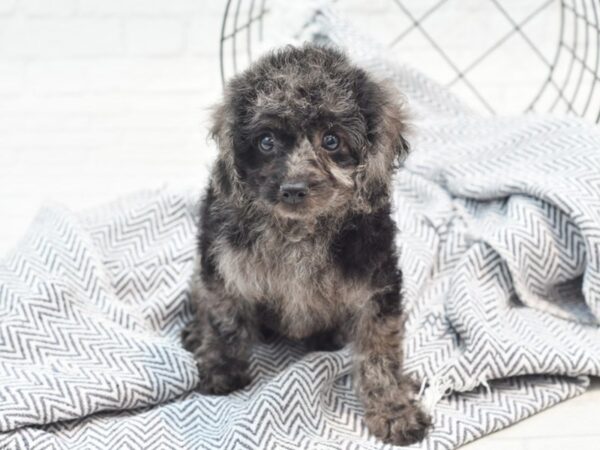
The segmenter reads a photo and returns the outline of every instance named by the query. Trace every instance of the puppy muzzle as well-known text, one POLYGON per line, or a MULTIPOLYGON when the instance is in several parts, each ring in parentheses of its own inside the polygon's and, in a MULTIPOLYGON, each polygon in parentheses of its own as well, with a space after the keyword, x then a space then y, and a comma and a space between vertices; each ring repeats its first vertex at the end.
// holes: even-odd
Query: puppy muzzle
POLYGON ((303 203, 306 199, 309 192, 309 188, 307 182, 293 182, 289 183, 284 183, 280 185, 279 192, 279 196, 281 201, 286 204, 291 205, 295 205, 303 203))

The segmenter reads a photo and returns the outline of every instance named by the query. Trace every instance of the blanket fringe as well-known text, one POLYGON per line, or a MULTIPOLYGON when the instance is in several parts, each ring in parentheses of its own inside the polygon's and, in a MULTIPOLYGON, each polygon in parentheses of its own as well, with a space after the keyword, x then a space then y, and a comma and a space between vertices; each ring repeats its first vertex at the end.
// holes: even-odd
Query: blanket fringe
POLYGON ((418 395, 418 398, 425 409, 431 414, 438 403, 446 396, 450 395, 452 392, 452 383, 448 378, 440 377, 434 377, 430 379, 424 378, 418 395))
MULTIPOLYGON (((428 413, 432 414, 436 405, 445 397, 453 393, 453 389, 452 388, 453 384, 449 378, 441 376, 435 376, 431 378, 423 378, 417 398, 421 403, 428 413)), ((490 394, 491 390, 488 380, 484 379, 481 379, 474 382, 470 387, 465 389, 465 391, 469 391, 475 389, 479 386, 483 387, 488 395, 490 394)))

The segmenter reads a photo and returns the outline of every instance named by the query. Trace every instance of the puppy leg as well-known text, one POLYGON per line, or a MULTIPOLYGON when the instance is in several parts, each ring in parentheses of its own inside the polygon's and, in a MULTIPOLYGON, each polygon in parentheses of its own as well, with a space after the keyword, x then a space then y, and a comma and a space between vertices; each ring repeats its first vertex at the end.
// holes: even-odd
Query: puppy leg
POLYGON ((194 289, 193 296, 193 302, 197 308, 196 315, 196 320, 185 328, 182 335, 185 347, 194 354, 198 365, 200 381, 197 388, 202 392, 209 394, 226 394, 235 390, 245 387, 250 381, 247 371, 249 365, 248 361, 251 348, 256 336, 253 317, 244 310, 240 301, 222 292, 214 292, 216 290, 194 289))
POLYGON ((401 342, 403 331, 403 322, 400 310, 400 300, 398 292, 377 293, 358 319, 357 334, 355 340, 357 362, 358 391, 365 409, 365 420, 368 428, 376 436, 385 442, 397 445, 408 445, 423 440, 430 425, 430 418, 421 409, 416 400, 417 387, 411 379, 401 374, 402 358, 401 342))

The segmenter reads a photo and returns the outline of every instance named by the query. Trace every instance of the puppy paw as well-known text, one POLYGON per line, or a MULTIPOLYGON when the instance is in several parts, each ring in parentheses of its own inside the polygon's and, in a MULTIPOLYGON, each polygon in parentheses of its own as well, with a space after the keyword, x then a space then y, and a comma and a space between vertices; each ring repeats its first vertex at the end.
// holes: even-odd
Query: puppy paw
POLYGON ((202 341, 202 337, 200 332, 200 328, 196 322, 197 321, 192 321, 185 326, 181 332, 181 336, 183 347, 190 352, 194 352, 200 346, 202 341))
POLYGON ((193 321, 182 330, 181 335, 182 343, 185 349, 192 353, 197 364, 199 379, 196 389, 201 393, 215 395, 224 395, 243 388, 249 384, 251 380, 248 374, 248 362, 231 354, 229 346, 205 333, 206 328, 199 326, 197 322, 193 321))
POLYGON ((373 434, 384 442, 395 445, 408 445, 422 441, 431 425, 431 419, 420 407, 417 403, 413 402, 405 404, 395 404, 392 402, 386 402, 379 405, 373 405, 373 407, 366 411, 365 420, 368 428, 373 434))
POLYGON ((197 386, 198 391, 205 394, 218 395, 225 395, 245 387, 252 381, 246 370, 246 365, 241 362, 233 362, 230 364, 223 363, 219 364, 203 364, 201 359, 198 363, 199 376, 200 380, 197 386))
POLYGON ((423 440, 431 426, 431 417, 423 411, 422 407, 416 399, 417 387, 413 380, 407 377, 402 377, 398 384, 384 388, 380 387, 370 391, 365 399, 365 422, 370 432, 386 443, 397 445, 409 445, 423 440))

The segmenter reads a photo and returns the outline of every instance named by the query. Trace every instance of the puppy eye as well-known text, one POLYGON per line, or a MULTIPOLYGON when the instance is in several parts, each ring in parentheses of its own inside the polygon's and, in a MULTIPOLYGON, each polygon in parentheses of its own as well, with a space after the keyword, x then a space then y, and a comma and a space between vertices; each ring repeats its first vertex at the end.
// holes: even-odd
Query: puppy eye
POLYGON ((263 134, 259 139, 258 145, 260 150, 265 153, 271 153, 273 150, 275 145, 273 136, 270 134, 263 134))
POLYGON ((338 148, 340 143, 340 139, 334 134, 325 134, 322 141, 322 145, 326 150, 330 151, 334 151, 338 148))

